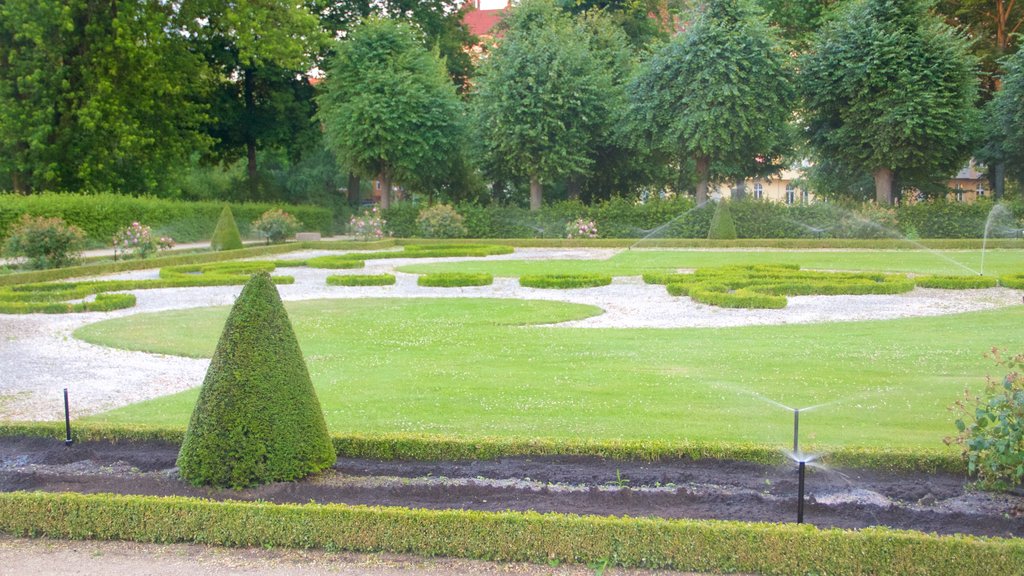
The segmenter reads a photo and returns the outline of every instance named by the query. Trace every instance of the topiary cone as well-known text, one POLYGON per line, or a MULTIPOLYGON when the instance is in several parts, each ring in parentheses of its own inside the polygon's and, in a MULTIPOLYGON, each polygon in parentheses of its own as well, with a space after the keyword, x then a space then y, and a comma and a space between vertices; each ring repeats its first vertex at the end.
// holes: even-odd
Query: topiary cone
POLYGON ((242 248, 242 242, 238 228, 229 205, 226 204, 222 210, 217 222, 211 241, 211 248, 216 251, 229 250, 242 248))
POLYGON ((729 206, 729 201, 721 198, 716 204, 716 208, 711 221, 707 238, 713 240, 737 239, 737 233, 729 206))
POLYGON ((178 457, 181 478, 193 484, 240 488, 275 481, 291 481, 332 466, 336 459, 336 453, 328 433, 322 411, 291 324, 276 288, 267 273, 259 273, 246 284, 231 310, 204 381, 178 457))

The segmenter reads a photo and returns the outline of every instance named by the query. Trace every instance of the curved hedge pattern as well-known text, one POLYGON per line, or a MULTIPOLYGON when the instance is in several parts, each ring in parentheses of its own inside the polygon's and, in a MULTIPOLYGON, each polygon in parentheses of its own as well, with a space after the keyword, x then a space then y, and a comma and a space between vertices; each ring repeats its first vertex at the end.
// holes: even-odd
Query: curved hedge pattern
POLYGON ((396 282, 396 277, 392 274, 381 274, 377 275, 333 275, 326 278, 326 284, 334 286, 379 286, 394 285, 396 282))
POLYGON ((436 273, 421 275, 417 280, 417 284, 422 287, 453 287, 484 286, 493 284, 493 275, 484 273, 436 273))
POLYGON ((927 276, 919 276, 914 278, 916 285, 920 287, 946 289, 950 290, 981 289, 996 287, 999 283, 997 278, 989 276, 967 276, 945 275, 931 275, 927 276))
POLYGON ((575 289, 608 286, 612 281, 612 276, 603 274, 554 274, 550 275, 524 275, 519 278, 520 286, 545 289, 575 289))

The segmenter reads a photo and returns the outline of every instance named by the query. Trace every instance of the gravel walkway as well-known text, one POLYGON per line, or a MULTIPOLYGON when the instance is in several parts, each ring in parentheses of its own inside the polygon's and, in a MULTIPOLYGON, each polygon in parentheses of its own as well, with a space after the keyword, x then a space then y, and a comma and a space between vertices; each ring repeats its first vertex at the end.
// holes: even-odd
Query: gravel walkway
MULTIPOLYGON (((650 328, 717 327, 776 324, 829 322, 941 315, 1009 306, 1021 302, 1021 291, 998 288, 983 290, 951 291, 916 289, 908 294, 885 296, 793 296, 784 310, 739 310, 711 307, 668 295, 663 286, 645 285, 639 277, 620 277, 607 287, 572 290, 545 290, 520 287, 514 278, 496 278, 492 286, 464 288, 422 288, 416 285, 416 275, 398 273, 395 286, 354 288, 326 286, 325 277, 334 274, 373 274, 389 272, 404 264, 433 262, 439 259, 395 259, 370 261, 362 270, 280 269, 277 273, 295 276, 296 284, 280 286, 281 297, 287 301, 326 298, 436 298, 451 297, 556 300, 602 307, 605 314, 560 326, 598 328, 650 328)), ((62 418, 61 390, 68 387, 75 416, 90 414, 199 386, 209 361, 111 349, 81 342, 70 336, 75 329, 92 322, 145 312, 232 304, 242 287, 223 287, 139 290, 135 308, 111 312, 62 315, 0 315, 0 420, 57 420, 62 418)), ((513 254, 488 259, 605 259, 618 250, 598 249, 536 249, 519 249, 513 254)), ((102 278, 156 278, 157 269, 109 275, 102 278)), ((284 256, 301 259, 334 252, 307 251, 284 256)))

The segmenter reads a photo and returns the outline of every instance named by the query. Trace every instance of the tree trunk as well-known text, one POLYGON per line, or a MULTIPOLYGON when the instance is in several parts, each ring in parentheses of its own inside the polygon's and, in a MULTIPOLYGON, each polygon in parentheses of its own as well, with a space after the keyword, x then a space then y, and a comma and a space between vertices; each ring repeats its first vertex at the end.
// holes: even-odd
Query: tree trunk
POLYGON ((347 202, 353 206, 357 206, 360 201, 360 187, 361 183, 359 175, 349 171, 347 185, 347 202))
POLYGON ((381 203, 380 201, 381 210, 386 210, 390 208, 391 190, 391 177, 388 171, 384 169, 379 176, 382 188, 381 193, 381 203))
POLYGON ((709 159, 706 155, 696 158, 696 169, 698 180, 696 191, 696 202, 698 206, 707 202, 708 198, 709 172, 709 159))
POLYGON ((256 139, 254 127, 255 111, 254 86, 254 71, 247 67, 243 72, 244 78, 243 87, 246 118, 245 125, 245 133, 247 153, 247 171, 250 195, 255 198, 257 194, 257 180, 256 139))
POLYGON ((994 170, 993 195, 993 199, 997 202, 1001 200, 1003 196, 1005 188, 1005 170, 1006 166, 1005 161, 1000 161, 995 165, 994 170))
POLYGON ((537 176, 531 176, 530 181, 530 210, 535 211, 540 210, 542 203, 542 193, 543 195, 542 185, 537 176))
POLYGON ((739 201, 744 199, 746 195, 745 186, 746 184, 745 179, 740 178, 736 182, 735 187, 731 195, 731 199, 739 201))
POLYGON ((24 194, 23 186, 21 180, 21 173, 16 170, 11 172, 12 185, 13 191, 18 194, 24 194))
POLYGON ((567 194, 568 200, 575 201, 580 200, 580 184, 576 178, 570 178, 567 183, 567 194))
POLYGON ((879 168, 873 173, 876 193, 876 201, 879 206, 891 206, 893 202, 893 184, 894 174, 892 170, 888 168, 879 168))

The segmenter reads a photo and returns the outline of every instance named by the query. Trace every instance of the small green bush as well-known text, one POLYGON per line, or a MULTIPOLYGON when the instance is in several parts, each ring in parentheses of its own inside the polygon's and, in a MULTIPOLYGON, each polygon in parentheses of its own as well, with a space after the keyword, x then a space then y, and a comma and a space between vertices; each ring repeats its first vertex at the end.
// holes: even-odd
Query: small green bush
POLYGON ((464 224, 464 219, 452 206, 444 204, 439 204, 422 209, 419 213, 416 222, 419 235, 426 238, 461 238, 467 236, 467 230, 464 224))
POLYGON ((257 274, 246 284, 231 310, 211 362, 181 447, 178 464, 182 478, 193 484, 240 488, 269 482, 295 480, 333 465, 336 455, 322 412, 289 318, 270 276, 266 272, 257 274))
POLYGON ((10 236, 6 240, 3 251, 6 256, 12 258, 25 258, 27 267, 34 269, 58 268, 72 265, 80 258, 86 235, 78 227, 69 225, 60 218, 34 217, 24 213, 12 228, 10 236))
POLYGON ((690 281, 692 278, 692 274, 680 273, 674 273, 658 272, 656 273, 644 273, 642 277, 645 284, 658 285, 666 285, 674 283, 684 283, 690 281))
POLYGON ((935 288, 955 290, 991 288, 997 286, 997 278, 988 276, 951 276, 934 275, 930 276, 919 276, 914 279, 917 286, 928 288, 935 288))
POLYGON ((547 289, 571 289, 607 286, 612 283, 612 276, 601 274, 558 274, 554 275, 524 275, 519 278, 520 286, 547 289))
POLYGON ((494 282, 492 274, 478 273, 436 273, 422 275, 417 278, 417 285, 424 287, 452 287, 481 286, 490 285, 494 282))
POLYGON ((1024 273, 1020 273, 1018 274, 1014 274, 1004 275, 999 278, 999 284, 1004 287, 1018 289, 1024 289, 1024 273))
POLYGON ((211 248, 216 251, 231 250, 243 248, 238 228, 229 205, 224 205, 212 236, 211 243, 211 248))
POLYGON ((114 259, 126 258, 132 255, 143 260, 161 249, 168 249, 174 247, 174 240, 168 237, 155 238, 150 227, 136 221, 118 231, 114 236, 112 240, 114 251, 114 259))
POLYGON ((380 274, 378 275, 336 275, 328 276, 326 280, 327 284, 335 286, 377 286, 394 285, 396 282, 396 277, 392 274, 380 274))
POLYGON ((365 261, 362 255, 356 254, 346 254, 334 256, 322 256, 311 258, 305 261, 305 265, 312 268, 329 269, 357 269, 365 267, 365 261))
POLYGON ((730 240, 738 238, 735 224, 730 211, 730 201, 721 198, 716 204, 715 210, 709 228, 707 238, 710 240, 730 240))
POLYGON ((993 350, 993 355, 997 364, 1008 371, 1005 377, 998 379, 989 378, 984 391, 978 395, 972 394, 969 389, 965 391, 964 398, 956 402, 951 408, 957 416, 955 423, 958 431, 957 436, 944 439, 946 443, 960 445, 970 474, 977 477, 977 483, 981 488, 1002 490, 1011 489, 1024 483, 1024 373, 1024 353, 1010 358, 1002 358, 998 350, 993 350))
POLYGON ((297 232, 300 227, 300 223, 295 217, 279 208, 273 208, 263 213, 257 220, 252 222, 252 228, 262 236, 267 239, 267 243, 277 243, 282 242, 297 232))

